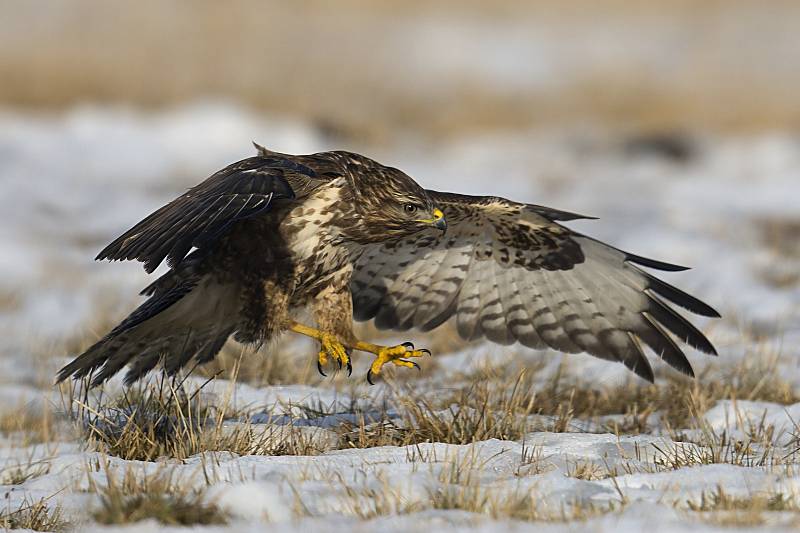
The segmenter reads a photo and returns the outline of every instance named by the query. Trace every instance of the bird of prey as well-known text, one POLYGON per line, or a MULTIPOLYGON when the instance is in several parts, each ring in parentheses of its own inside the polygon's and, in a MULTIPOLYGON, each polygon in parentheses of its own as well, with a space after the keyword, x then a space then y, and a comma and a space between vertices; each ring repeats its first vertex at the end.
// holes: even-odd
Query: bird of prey
POLYGON ((641 346, 645 344, 677 371, 693 376, 691 365, 675 338, 707 354, 717 354, 708 339, 670 304, 703 316, 719 317, 712 307, 651 275, 641 267, 678 272, 682 267, 628 253, 566 228, 561 222, 590 217, 490 196, 474 196, 426 190, 401 171, 354 153, 336 150, 308 155, 286 155, 256 145, 258 155, 231 164, 142 220, 100 252, 96 259, 141 261, 150 273, 165 260, 170 269, 141 292, 149 298, 109 333, 61 370, 57 379, 88 377, 90 386, 99 385, 128 365, 125 384, 133 383, 159 365, 170 375, 191 363, 197 365, 212 360, 230 336, 243 343, 262 344, 289 330, 311 337, 319 342, 318 369, 332 362, 351 371, 352 350, 375 354, 366 378, 371 382, 387 365, 418 367, 414 359, 428 353, 409 344, 382 346, 356 339, 351 322, 372 320, 381 329, 429 331, 453 318, 460 337, 575 353, 582 352, 622 364, 651 383, 655 376, 641 346), (297 321, 302 310, 310 310, 314 325, 297 321))

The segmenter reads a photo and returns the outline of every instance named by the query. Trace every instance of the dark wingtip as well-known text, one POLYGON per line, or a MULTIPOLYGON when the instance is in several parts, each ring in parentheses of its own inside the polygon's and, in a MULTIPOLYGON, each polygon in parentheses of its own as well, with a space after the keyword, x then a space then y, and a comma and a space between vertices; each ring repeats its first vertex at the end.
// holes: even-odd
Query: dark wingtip
POLYGON ((110 244, 103 249, 96 255, 94 259, 95 261, 108 260, 114 260, 113 256, 115 252, 112 249, 116 242, 116 241, 110 244))
POLYGON ((70 374, 71 373, 65 372, 65 368, 62 368, 58 373, 54 381, 54 385, 58 385, 64 381, 70 374))
POLYGON ((698 315, 713 318, 720 318, 720 314, 713 308, 704 302, 693 296, 649 274, 644 273, 645 276, 648 281, 648 288, 669 301, 686 309, 698 315))
POLYGON ((664 262, 625 252, 625 260, 639 265, 663 271, 676 272, 691 270, 689 267, 664 262))
POLYGON ((60 369, 57 374, 53 385, 58 385, 66 380, 70 377, 72 377, 77 380, 87 375, 92 368, 84 367, 82 365, 80 356, 60 369))
POLYGON ((568 211, 561 210, 533 204, 528 204, 527 208, 544 217, 550 220, 557 221, 588 220, 597 220, 599 217, 580 214, 568 211))
POLYGON ((717 351, 707 337, 692 324, 668 305, 654 295, 650 294, 650 305, 647 311, 654 319, 674 334, 680 339, 694 348, 709 355, 717 355, 717 351))
POLYGON ((649 364, 647 365, 637 365, 632 368, 629 367, 635 374, 649 383, 654 384, 655 380, 654 372, 653 371, 649 364))

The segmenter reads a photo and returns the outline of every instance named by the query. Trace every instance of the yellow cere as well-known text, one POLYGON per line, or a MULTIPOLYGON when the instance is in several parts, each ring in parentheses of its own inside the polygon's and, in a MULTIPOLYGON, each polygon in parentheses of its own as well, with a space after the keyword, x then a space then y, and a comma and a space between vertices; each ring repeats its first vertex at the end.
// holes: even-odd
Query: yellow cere
POLYGON ((444 214, 440 209, 436 208, 433 212, 433 218, 431 219, 423 219, 417 220, 417 222, 428 223, 432 223, 436 222, 440 220, 444 217, 444 214))

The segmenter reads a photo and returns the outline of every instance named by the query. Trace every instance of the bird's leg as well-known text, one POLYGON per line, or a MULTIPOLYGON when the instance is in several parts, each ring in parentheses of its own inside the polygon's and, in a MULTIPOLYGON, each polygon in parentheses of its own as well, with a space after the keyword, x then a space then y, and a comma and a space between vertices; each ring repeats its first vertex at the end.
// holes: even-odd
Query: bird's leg
POLYGON ((345 366, 348 371, 348 375, 352 373, 352 362, 351 362, 348 349, 335 334, 307 326, 291 320, 287 329, 315 339, 320 342, 321 348, 318 355, 318 371, 324 376, 326 375, 322 369, 328 362, 329 358, 333 358, 337 363, 339 367, 345 366))
POLYGON ((372 378, 374 376, 380 374, 383 366, 388 363, 398 366, 421 369, 416 362, 407 360, 407 358, 414 358, 432 354, 426 349, 416 350, 413 344, 409 342, 404 343, 400 345, 388 347, 359 341, 353 345, 353 349, 374 353, 376 357, 367 373, 367 380, 370 384, 374 384, 372 378))
POLYGON ((412 343, 408 342, 394 346, 385 346, 359 341, 345 345, 335 334, 301 324, 292 320, 287 326, 289 330, 318 340, 322 347, 318 356, 318 370, 324 375, 322 369, 328 362, 329 358, 333 358, 341 366, 347 366, 348 373, 352 373, 352 363, 350 357, 350 350, 357 350, 371 353, 377 356, 367 372, 367 379, 370 384, 374 384, 372 377, 380 374, 383 366, 388 363, 398 366, 419 369, 419 365, 413 361, 409 361, 408 358, 415 358, 432 354, 426 349, 417 350, 412 343))

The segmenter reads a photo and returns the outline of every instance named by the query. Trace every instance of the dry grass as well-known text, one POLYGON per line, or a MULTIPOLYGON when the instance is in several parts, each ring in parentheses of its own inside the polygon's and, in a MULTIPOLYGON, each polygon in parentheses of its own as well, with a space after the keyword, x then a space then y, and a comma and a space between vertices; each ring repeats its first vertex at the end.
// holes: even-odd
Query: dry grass
MULTIPOLYGON (((770 471, 784 472, 796 465, 796 459, 791 455, 785 455, 781 449, 776 449, 772 442, 761 440, 749 440, 741 441, 731 438, 725 434, 719 435, 707 430, 694 442, 677 442, 672 446, 651 445, 656 452, 649 456, 637 456, 637 467, 631 468, 629 464, 622 467, 624 473, 661 472, 702 465, 719 464, 730 464, 745 467, 765 468, 770 471), (642 459, 649 461, 643 464, 642 459)), ((617 476, 620 472, 616 469, 609 469, 609 476, 617 476)))
POLYGON ((608 478, 611 475, 608 470, 597 464, 591 461, 579 460, 571 463, 567 462, 567 476, 578 479, 591 481, 608 478))
POLYGON ((24 462, 13 463, 9 462, 0 468, 0 485, 20 485, 31 479, 34 479, 50 473, 51 467, 48 461, 35 461, 31 458, 24 462))
POLYGON ((23 529, 37 531, 50 531, 59 532, 71 529, 70 525, 63 517, 63 513, 60 507, 48 507, 46 499, 41 499, 33 503, 25 502, 18 508, 13 510, 8 508, 0 510, 0 526, 5 530, 23 529))
POLYGON ((94 520, 99 523, 109 525, 127 524, 149 519, 153 519, 164 525, 181 526, 224 524, 228 522, 229 517, 215 505, 205 499, 202 492, 183 486, 173 478, 173 471, 165 469, 149 474, 140 474, 131 467, 124 470, 120 477, 107 463, 102 466, 107 482, 103 485, 97 485, 90 476, 90 491, 99 494, 99 505, 91 513, 94 520))
POLYGON ((230 394, 223 398, 220 405, 211 405, 204 400, 201 391, 208 382, 188 392, 179 381, 162 378, 154 383, 146 383, 127 390, 115 398, 100 397, 99 401, 91 402, 86 398, 74 400, 71 414, 92 447, 107 454, 129 460, 151 461, 164 457, 182 460, 200 453, 210 451, 228 451, 242 455, 312 455, 320 452, 314 439, 289 427, 252 425, 244 414, 231 411, 228 407, 235 382, 231 382, 230 394))
POLYGON ((602 505, 577 500, 556 505, 545 503, 546 498, 536 491, 495 488, 486 487, 481 483, 482 473, 487 467, 487 463, 478 459, 474 453, 461 456, 444 457, 442 462, 434 459, 430 464, 442 467, 435 479, 439 482, 429 489, 423 498, 408 499, 401 489, 379 478, 380 485, 363 488, 355 488, 346 484, 342 486, 344 494, 342 507, 348 513, 365 520, 381 516, 414 513, 431 509, 464 511, 488 516, 494 519, 508 519, 535 522, 578 522, 620 510, 623 505, 623 501, 602 505))
POLYGON ((494 387, 482 381, 473 382, 458 390, 450 402, 427 398, 407 385, 402 386, 395 384, 390 397, 385 403, 358 410, 358 424, 344 423, 338 429, 341 435, 341 447, 368 448, 380 446, 404 446, 428 442, 437 442, 453 444, 467 444, 489 439, 520 440, 532 427, 527 418, 533 408, 530 398, 523 389, 524 381, 521 376, 508 390, 494 387))
POLYGON ((536 378, 537 369, 516 376, 507 369, 484 369, 467 379, 472 383, 494 383, 502 387, 516 378, 522 380, 519 387, 526 397, 519 400, 524 406, 531 402, 533 413, 553 417, 552 431, 565 431, 574 427, 571 423, 573 419, 597 423, 601 429, 618 433, 642 433, 650 430, 648 420, 657 412, 660 421, 667 429, 698 428, 699 418, 719 400, 747 400, 771 402, 788 405, 800 401, 800 396, 780 374, 777 365, 777 357, 762 353, 755 353, 716 378, 702 373, 695 379, 690 379, 673 372, 659 378, 659 382, 652 385, 633 379, 618 386, 598 388, 590 384, 565 380, 559 372, 545 380, 536 378), (622 419, 609 422, 602 419, 610 415, 621 415, 622 419))
POLYGON ((795 526, 800 522, 800 508, 795 497, 788 496, 780 492, 762 493, 755 493, 745 497, 738 497, 727 494, 721 485, 715 491, 703 494, 699 502, 686 501, 686 507, 704 522, 725 527, 751 527, 763 525, 770 521, 769 513, 790 513, 794 515, 792 519, 795 526))
POLYGON ((541 494, 526 491, 510 494, 488 490, 479 486, 457 485, 458 486, 443 487, 430 493, 432 508, 444 510, 460 510, 487 515, 494 519, 508 519, 532 522, 544 522, 567 523, 581 522, 607 514, 622 510, 622 505, 613 503, 603 505, 586 501, 576 501, 564 503, 558 506, 543 504, 541 494))
POLYGON ((14 438, 22 446, 51 442, 57 432, 57 421, 50 408, 46 406, 40 409, 31 409, 21 406, 14 410, 9 410, 0 415, 0 434, 14 438))

